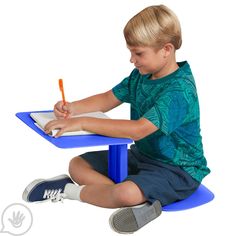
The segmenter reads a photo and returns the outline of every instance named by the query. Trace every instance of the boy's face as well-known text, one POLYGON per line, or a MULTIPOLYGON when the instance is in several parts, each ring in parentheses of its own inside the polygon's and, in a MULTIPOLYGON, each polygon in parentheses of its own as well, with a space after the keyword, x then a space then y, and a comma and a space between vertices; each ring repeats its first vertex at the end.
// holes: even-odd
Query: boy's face
POLYGON ((163 55, 163 49, 158 50, 151 47, 131 46, 127 46, 131 53, 131 55, 130 62, 134 64, 135 67, 139 70, 140 74, 151 74, 155 75, 157 73, 162 69, 165 64, 166 61, 163 55))

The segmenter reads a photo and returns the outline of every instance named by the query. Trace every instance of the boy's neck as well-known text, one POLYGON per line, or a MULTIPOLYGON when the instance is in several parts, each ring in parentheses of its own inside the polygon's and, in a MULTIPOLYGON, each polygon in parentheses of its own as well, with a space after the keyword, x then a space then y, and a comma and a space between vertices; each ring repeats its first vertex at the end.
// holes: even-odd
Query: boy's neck
POLYGON ((151 80, 159 79, 164 77, 176 71, 179 67, 175 59, 174 60, 168 61, 165 64, 160 70, 152 74, 151 80))

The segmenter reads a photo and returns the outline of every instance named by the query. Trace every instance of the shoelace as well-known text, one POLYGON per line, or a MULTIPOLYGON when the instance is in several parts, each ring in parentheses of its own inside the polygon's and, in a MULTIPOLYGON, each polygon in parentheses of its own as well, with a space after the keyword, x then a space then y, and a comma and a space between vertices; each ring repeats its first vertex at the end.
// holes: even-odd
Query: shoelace
POLYGON ((57 202, 61 201, 59 202, 63 203, 63 201, 66 196, 66 194, 64 193, 59 193, 55 195, 50 197, 49 199, 54 203, 57 202))

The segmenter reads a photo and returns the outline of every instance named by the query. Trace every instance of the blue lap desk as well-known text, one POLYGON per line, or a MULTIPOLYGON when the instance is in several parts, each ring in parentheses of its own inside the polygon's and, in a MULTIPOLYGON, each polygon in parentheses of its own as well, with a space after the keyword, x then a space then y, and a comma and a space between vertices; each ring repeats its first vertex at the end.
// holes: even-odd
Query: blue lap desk
MULTIPOLYGON (((95 134, 72 136, 64 136, 57 138, 52 137, 46 134, 39 128, 35 125, 35 121, 30 117, 30 112, 22 112, 16 113, 16 116, 28 126, 44 138, 53 144, 57 147, 62 148, 73 148, 86 147, 107 145, 109 146, 108 157, 108 175, 114 182, 118 183, 122 181, 127 177, 128 171, 127 154, 128 144, 134 142, 130 139, 124 138, 117 138, 109 137, 95 134)), ((32 111, 35 112, 49 112, 47 111, 32 111)))
MULTIPOLYGON (((34 124, 34 120, 30 116, 30 112, 20 112, 15 115, 27 125, 44 138, 56 146, 60 148, 74 148, 96 146, 109 145, 108 160, 108 174, 111 179, 116 183, 122 182, 127 176, 128 172, 127 149, 129 144, 133 142, 131 139, 121 138, 116 138, 104 136, 93 134, 89 135, 69 136, 54 138, 46 134, 34 124)), ((213 193, 203 185, 201 184, 195 193, 193 193, 190 197, 163 207, 163 211, 177 211, 184 210, 199 206, 211 201, 214 197, 213 193)))

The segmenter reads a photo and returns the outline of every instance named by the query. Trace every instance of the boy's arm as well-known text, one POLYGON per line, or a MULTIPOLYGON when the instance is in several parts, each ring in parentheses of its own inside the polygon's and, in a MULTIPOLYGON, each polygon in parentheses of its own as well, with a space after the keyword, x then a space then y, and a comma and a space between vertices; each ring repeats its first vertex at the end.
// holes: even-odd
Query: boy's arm
POLYGON ((54 111, 55 115, 59 118, 68 118, 74 115, 82 114, 83 113, 87 113, 91 112, 98 111, 106 112, 114 108, 122 103, 122 102, 117 99, 113 93, 111 89, 109 91, 99 94, 77 101, 72 102, 68 102, 64 105, 62 101, 56 103, 54 107, 54 111))
POLYGON ((145 118, 141 118, 138 120, 126 120, 104 119, 89 118, 84 117, 86 118, 81 119, 81 129, 84 130, 107 136, 123 138, 129 138, 135 141, 139 140, 145 137, 158 130, 158 129, 155 125, 145 118))
POLYGON ((112 90, 109 90, 109 91, 86 98, 78 101, 72 102, 72 104, 75 110, 76 114, 86 113, 88 112, 99 111, 106 112, 116 107, 122 103, 122 102, 117 99, 113 93, 112 90))
POLYGON ((125 138, 129 138, 136 141, 141 139, 154 132, 159 129, 155 125, 148 120, 144 118, 137 120, 125 120, 105 119, 86 117, 79 117, 81 118, 61 119, 52 121, 48 123, 45 127, 45 132, 48 133, 55 129, 59 129, 59 130, 55 137, 58 137, 64 133, 64 132, 80 130, 84 130, 88 131, 102 135, 114 137, 125 138))
MULTIPOLYGON (((158 129, 153 123, 148 120, 144 118, 137 120, 126 120, 104 119, 88 117, 79 117, 81 118, 61 119, 52 121, 48 123, 45 127, 45 132, 48 133, 55 129, 59 129, 59 130, 55 137, 59 137, 61 135, 65 132, 71 131, 84 130, 88 131, 102 135, 114 137, 129 138, 136 141, 141 139, 158 130, 158 129)), ((78 114, 96 111, 100 111, 105 112, 110 110, 123 103, 117 99, 111 90, 104 93, 95 95, 82 100, 71 103, 69 104, 73 104, 73 115, 78 114)))

